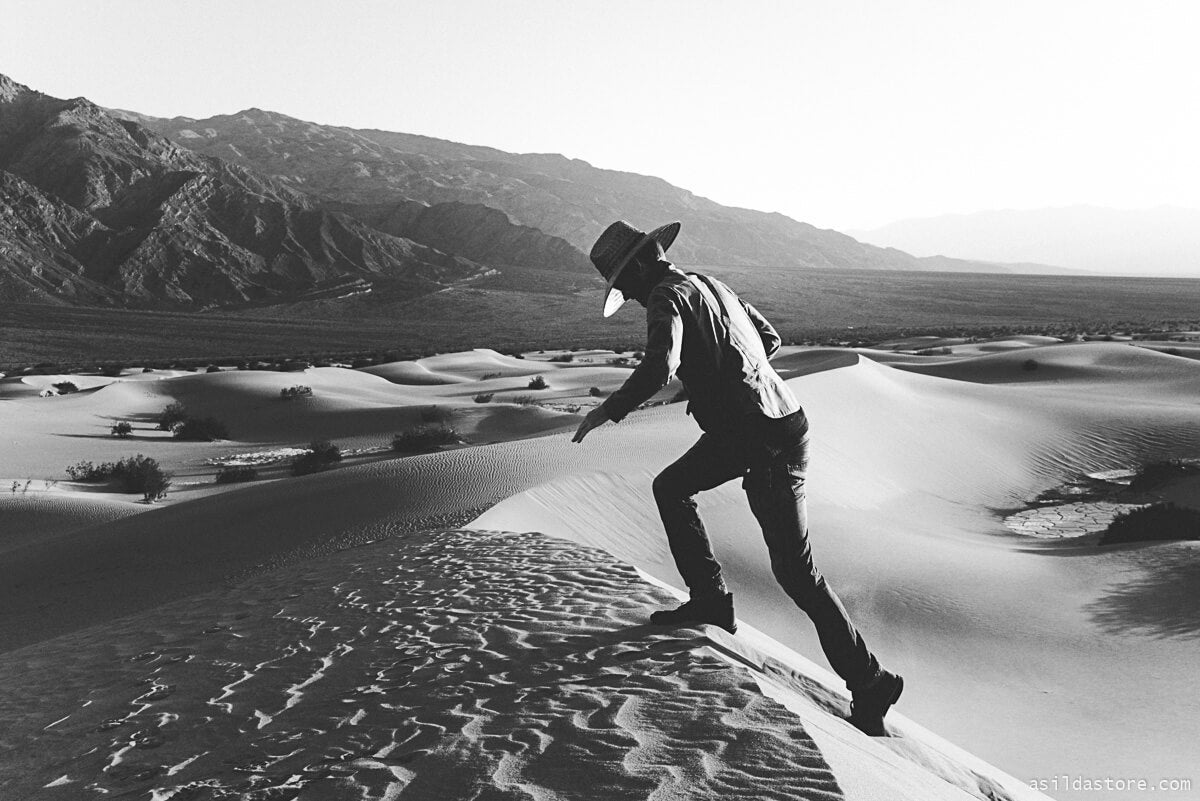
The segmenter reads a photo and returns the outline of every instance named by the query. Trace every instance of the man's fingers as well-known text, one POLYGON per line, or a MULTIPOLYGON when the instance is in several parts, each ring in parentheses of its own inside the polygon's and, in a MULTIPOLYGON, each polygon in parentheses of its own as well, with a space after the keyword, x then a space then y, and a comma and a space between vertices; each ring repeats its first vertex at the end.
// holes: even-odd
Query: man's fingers
POLYGON ((593 409, 584 419, 579 426, 573 438, 572 442, 582 442, 585 436, 593 429, 598 427, 608 420, 608 416, 598 409, 593 409))

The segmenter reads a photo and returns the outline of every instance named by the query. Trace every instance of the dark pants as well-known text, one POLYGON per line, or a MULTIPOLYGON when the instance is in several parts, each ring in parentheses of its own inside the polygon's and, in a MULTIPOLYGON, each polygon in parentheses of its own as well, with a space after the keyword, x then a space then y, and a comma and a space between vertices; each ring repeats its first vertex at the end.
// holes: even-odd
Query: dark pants
POLYGON ((653 490, 676 565, 694 599, 728 592, 693 496, 736 478, 741 478, 752 511, 762 529, 776 579, 793 601, 812 619, 828 662, 852 691, 872 683, 879 676, 879 666, 833 590, 813 564, 808 538, 805 483, 808 460, 807 425, 802 411, 779 420, 760 417, 729 433, 705 433, 691 449, 654 479, 653 490))

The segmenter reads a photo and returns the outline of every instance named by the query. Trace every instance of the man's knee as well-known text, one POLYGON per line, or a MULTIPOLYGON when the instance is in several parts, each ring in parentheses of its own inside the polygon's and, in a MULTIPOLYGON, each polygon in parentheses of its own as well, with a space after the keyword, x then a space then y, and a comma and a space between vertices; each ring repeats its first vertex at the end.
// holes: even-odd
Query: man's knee
POLYGON ((668 468, 654 477, 652 484, 652 490, 656 501, 661 502, 682 499, 686 495, 681 489, 678 482, 668 468))

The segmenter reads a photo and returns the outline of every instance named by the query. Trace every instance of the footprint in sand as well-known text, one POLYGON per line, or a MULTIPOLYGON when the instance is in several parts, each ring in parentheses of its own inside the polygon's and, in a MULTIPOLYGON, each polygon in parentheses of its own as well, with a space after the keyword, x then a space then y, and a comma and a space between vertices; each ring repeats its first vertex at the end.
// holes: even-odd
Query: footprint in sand
POLYGON ((174 685, 157 685, 150 692, 136 699, 136 702, 153 701, 160 700, 168 697, 176 691, 174 685))
POLYGON ((133 746, 140 749, 151 749, 160 747, 165 741, 165 737, 156 729, 144 729, 136 732, 132 735, 130 741, 133 746))
POLYGON ((111 778, 119 782, 134 782, 147 780, 158 776, 163 770, 162 766, 153 765, 143 765, 128 763, 122 763, 107 768, 105 772, 111 778))

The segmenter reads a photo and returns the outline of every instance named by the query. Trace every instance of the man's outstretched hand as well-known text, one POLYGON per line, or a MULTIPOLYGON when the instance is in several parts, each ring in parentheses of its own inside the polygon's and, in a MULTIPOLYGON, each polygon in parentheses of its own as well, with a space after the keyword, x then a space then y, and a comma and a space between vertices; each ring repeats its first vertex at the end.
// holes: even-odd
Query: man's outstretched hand
POLYGON ((572 441, 577 443, 582 442, 586 435, 592 430, 600 426, 610 419, 602 406, 597 406, 590 411, 585 417, 578 428, 574 436, 572 441))

